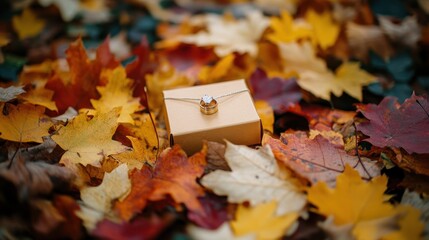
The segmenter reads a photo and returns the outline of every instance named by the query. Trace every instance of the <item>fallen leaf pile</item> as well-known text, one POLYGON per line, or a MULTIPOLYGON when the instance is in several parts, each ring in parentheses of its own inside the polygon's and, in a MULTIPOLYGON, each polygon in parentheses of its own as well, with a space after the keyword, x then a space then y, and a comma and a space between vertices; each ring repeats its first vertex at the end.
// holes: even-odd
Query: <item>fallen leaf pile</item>
POLYGON ((3 1, 0 6, 0 239, 242 239, 344 239, 374 240, 429 239, 429 57, 429 5, 427 1, 271 0, 167 0, 100 1, 92 0, 29 0, 25 1, 3 1), (245 78, 264 129, 261 144, 256 146, 237 145, 227 140, 223 142, 203 141, 200 152, 186 153, 179 144, 169 146, 162 92, 169 89, 228 81, 245 78))

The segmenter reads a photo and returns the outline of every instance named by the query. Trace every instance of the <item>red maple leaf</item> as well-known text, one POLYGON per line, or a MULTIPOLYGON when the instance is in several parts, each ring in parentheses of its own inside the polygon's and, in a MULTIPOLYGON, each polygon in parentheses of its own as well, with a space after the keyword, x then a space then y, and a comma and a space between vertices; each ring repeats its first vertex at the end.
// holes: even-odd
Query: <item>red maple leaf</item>
POLYGON ((393 97, 387 97, 382 100, 379 105, 371 104, 363 105, 361 104, 357 106, 358 110, 370 121, 358 124, 357 129, 369 137, 366 141, 378 147, 401 147, 409 153, 429 153, 429 104, 427 96, 416 96, 414 93, 410 98, 406 99, 402 105, 398 103, 397 99, 393 97))

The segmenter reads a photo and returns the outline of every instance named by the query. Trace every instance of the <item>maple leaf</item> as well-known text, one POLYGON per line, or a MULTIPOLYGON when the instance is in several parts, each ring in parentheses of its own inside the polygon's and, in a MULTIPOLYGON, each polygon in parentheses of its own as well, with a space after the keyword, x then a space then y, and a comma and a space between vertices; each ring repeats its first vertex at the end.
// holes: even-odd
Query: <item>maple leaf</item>
POLYGON ((273 17, 271 18, 270 25, 274 32, 266 36, 271 41, 276 43, 283 42, 295 42, 301 39, 312 38, 313 36, 311 25, 306 24, 304 21, 294 21, 291 15, 287 11, 282 11, 280 17, 281 18, 273 17))
POLYGON ((250 82, 252 87, 253 93, 254 98, 258 100, 264 100, 268 102, 273 108, 276 113, 280 113, 284 111, 289 106, 298 102, 302 97, 299 87, 294 79, 285 79, 277 77, 269 78, 266 73, 262 70, 258 69, 252 74, 250 78, 250 82))
POLYGON ((235 220, 231 222, 231 226, 234 232, 237 236, 246 235, 252 233, 256 235, 256 239, 264 239, 268 240, 273 239, 278 239, 285 234, 289 228, 293 225, 299 216, 299 213, 290 213, 286 215, 280 216, 276 216, 275 212, 277 208, 277 203, 274 201, 272 201, 267 203, 261 204, 251 208, 246 207, 240 204, 236 212, 235 220))
MULTIPOLYGON (((206 84, 220 81, 225 78, 228 78, 227 74, 230 69, 234 67, 234 62, 235 58, 234 54, 228 54, 221 59, 212 67, 208 66, 204 66, 200 71, 198 75, 199 80, 204 83, 206 84)), ((235 78, 230 78, 233 79, 235 78)))
POLYGON ((10 87, 4 88, 0 87, 0 102, 7 102, 14 99, 19 95, 26 92, 23 88, 23 86, 17 86, 19 87, 12 86, 8 86, 10 87))
POLYGON ((298 131, 293 133, 289 132, 282 133, 280 140, 265 135, 263 141, 263 145, 269 145, 277 159, 295 172, 300 176, 308 180, 313 184, 320 181, 325 182, 332 186, 335 185, 335 178, 344 171, 346 165, 348 164, 355 168, 366 178, 370 178, 379 175, 381 168, 380 164, 367 158, 348 155, 343 148, 333 144, 331 142, 320 135, 318 135, 313 139, 308 138, 306 132, 298 131))
POLYGON ((230 216, 227 210, 228 203, 227 203, 226 199, 217 196, 212 194, 208 194, 205 196, 199 198, 200 203, 205 211, 199 212, 189 211, 187 216, 189 220, 198 225, 207 229, 216 229, 221 226, 224 222, 228 220, 230 216))
POLYGON ((337 177, 337 185, 335 189, 329 188, 325 182, 319 182, 311 187, 308 191, 308 200, 317 207, 317 211, 321 214, 333 217, 333 223, 337 226, 351 224, 351 231, 354 237, 358 239, 378 239, 384 235, 394 232, 394 225, 397 220, 396 218, 401 211, 400 206, 396 209, 385 200, 389 197, 383 194, 386 191, 387 177, 383 176, 379 176, 372 179, 370 183, 362 180, 358 172, 347 164, 343 173, 337 177), (348 212, 343 210, 348 208, 348 212))
POLYGON ((262 123, 263 129, 273 132, 274 117, 274 113, 273 109, 268 103, 268 102, 261 100, 259 100, 254 102, 255 107, 260 118, 262 123))
POLYGON ((147 203, 148 199, 147 199, 153 190, 153 185, 151 184, 152 176, 152 172, 148 167, 144 167, 139 170, 135 169, 130 173, 131 189, 130 193, 122 201, 118 201, 115 205, 115 208, 121 218, 128 221, 137 213, 144 209, 147 203))
POLYGON ((282 214, 301 211, 306 203, 305 196, 301 192, 297 183, 293 180, 290 172, 280 169, 270 149, 265 147, 258 150, 254 150, 244 146, 235 145, 231 143, 227 142, 227 148, 225 153, 225 157, 228 164, 232 171, 217 170, 204 176, 201 181, 202 185, 220 195, 228 195, 228 202, 237 203, 241 203, 249 201, 251 206, 255 206, 259 204, 275 200, 279 202, 277 210, 277 214, 282 214))
POLYGON ((300 73, 309 71, 314 72, 320 72, 322 73, 327 71, 326 63, 321 59, 317 57, 312 46, 308 41, 305 41, 301 43, 294 42, 292 43, 281 43, 278 45, 282 60, 283 60, 284 68, 283 70, 286 72, 294 72, 300 74, 300 73))
POLYGON ((66 162, 74 164, 80 163, 85 166, 89 164, 96 166, 100 166, 100 161, 106 156, 126 151, 128 148, 120 143, 111 139, 118 125, 117 120, 119 116, 120 108, 114 108, 111 112, 96 114, 92 119, 88 120, 88 116, 85 114, 80 114, 65 126, 58 130, 58 134, 51 137, 60 147, 66 151, 62 157, 61 162, 66 162))
POLYGON ((340 30, 340 26, 332 20, 331 13, 326 11, 320 14, 311 9, 307 11, 305 17, 306 21, 307 21, 311 24, 313 28, 314 38, 315 40, 322 49, 325 50, 333 45, 336 41, 338 37, 340 30))
POLYGON ((88 187, 81 189, 80 193, 82 201, 85 203, 85 207, 80 210, 77 214, 84 222, 84 226, 89 230, 93 230, 96 225, 96 223, 102 219, 104 215, 110 213, 112 206, 112 202, 126 196, 130 190, 131 186, 130 178, 129 180, 128 175, 128 169, 126 164, 121 164, 111 172, 104 175, 103 182, 99 186, 93 187, 88 187), (99 213, 95 217, 91 216, 89 209, 93 211, 97 211, 99 213))
POLYGON ((219 16, 213 15, 209 15, 206 17, 207 25, 207 32, 202 32, 192 35, 184 35, 179 40, 185 43, 194 44, 198 46, 214 46, 214 51, 220 58, 234 52, 243 53, 247 53, 255 57, 258 51, 256 43, 262 35, 269 23, 267 19, 257 10, 246 15, 246 19, 238 20, 232 22, 226 20, 219 16))
POLYGON ((19 97, 30 103, 35 105, 39 105, 45 107, 50 110, 54 111, 58 111, 58 110, 55 103, 51 100, 54 94, 55 93, 51 90, 47 89, 44 88, 45 82, 41 83, 33 83, 33 88, 24 94, 19 97))
POLYGON ((71 43, 69 47, 66 51, 66 57, 69 69, 68 71, 57 69, 54 75, 50 78, 46 84, 46 88, 54 91, 53 100, 56 102, 59 112, 63 112, 69 107, 73 107, 77 109, 84 108, 90 108, 91 104, 90 99, 95 99, 99 97, 96 87, 100 82, 100 74, 103 68, 107 68, 111 69, 116 68, 119 64, 110 52, 109 47, 108 38, 97 48, 95 60, 90 60, 87 54, 81 39, 79 37, 75 42, 71 43))
POLYGON ((132 145, 133 151, 128 151, 117 154, 111 155, 112 158, 122 163, 126 163, 128 165, 129 169, 141 169, 146 162, 152 166, 155 164, 155 157, 152 151, 151 151, 146 147, 146 143, 140 139, 129 136, 127 138, 130 140, 132 145))
POLYGON ((0 122, 2 123, 0 126, 0 138, 11 141, 20 142, 35 142, 42 143, 43 141, 42 137, 50 135, 48 131, 52 124, 48 117, 44 116, 45 107, 43 107, 25 104, 20 104, 16 106, 11 104, 5 104, 2 106, 0 105, 2 109, 0 116, 0 122))
POLYGON ((429 104, 427 96, 417 96, 414 94, 401 105, 400 105, 395 97, 386 97, 377 105, 373 104, 363 105, 357 105, 358 110, 370 121, 358 124, 357 129, 370 138, 363 140, 379 147, 401 147, 409 153, 429 153, 429 114, 429 104))
POLYGON ((29 8, 25 8, 27 9, 24 9, 21 16, 13 16, 12 20, 12 24, 20 39, 24 39, 38 35, 44 28, 46 24, 44 20, 37 18, 36 14, 29 8))
POLYGON ((149 97, 148 105, 152 110, 156 109, 160 109, 163 103, 163 98, 162 91, 179 87, 187 86, 191 86, 193 84, 185 75, 178 71, 168 62, 162 62, 160 67, 152 74, 146 75, 147 93, 149 97))
POLYGON ((206 151, 205 147, 199 152, 188 158, 187 157, 185 152, 176 144, 172 149, 161 155, 154 168, 152 181, 153 187, 153 191, 150 196, 149 199, 153 201, 164 199, 166 195, 170 195, 176 203, 183 203, 192 211, 198 212, 203 210, 197 198, 199 196, 204 196, 204 189, 196 182, 196 178, 200 177, 203 174, 206 163, 206 151))
POLYGON ((90 99, 93 106, 98 112, 103 113, 111 111, 114 107, 121 107, 121 112, 117 122, 125 123, 129 123, 133 124, 134 121, 130 114, 131 114, 142 109, 138 98, 132 98, 132 80, 127 78, 125 70, 122 66, 120 66, 112 70, 106 69, 101 72, 101 79, 106 79, 107 84, 104 86, 96 87, 102 97, 96 100, 90 99))

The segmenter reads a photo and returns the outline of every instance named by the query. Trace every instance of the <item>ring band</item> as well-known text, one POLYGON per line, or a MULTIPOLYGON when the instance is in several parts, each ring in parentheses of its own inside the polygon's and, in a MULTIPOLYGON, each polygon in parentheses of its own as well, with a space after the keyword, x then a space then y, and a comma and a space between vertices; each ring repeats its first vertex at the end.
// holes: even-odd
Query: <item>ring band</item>
POLYGON ((216 113, 218 110, 218 103, 212 96, 204 95, 200 100, 200 110, 203 114, 210 115, 216 113))

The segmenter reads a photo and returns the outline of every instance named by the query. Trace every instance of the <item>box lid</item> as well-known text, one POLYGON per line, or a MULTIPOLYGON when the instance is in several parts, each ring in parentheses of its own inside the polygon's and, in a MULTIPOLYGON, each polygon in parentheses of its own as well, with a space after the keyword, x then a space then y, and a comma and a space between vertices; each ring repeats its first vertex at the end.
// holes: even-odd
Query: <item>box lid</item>
MULTIPOLYGON (((201 114, 199 106, 199 100, 164 99, 167 115, 166 125, 172 135, 181 135, 231 126, 238 125, 250 122, 259 122, 260 120, 255 108, 249 91, 246 91, 217 99, 218 103, 218 112, 211 115, 201 114)), ((200 98, 205 94, 215 97, 243 90, 248 89, 244 80, 231 81, 206 85, 190 87, 164 91, 164 98, 200 98)))

